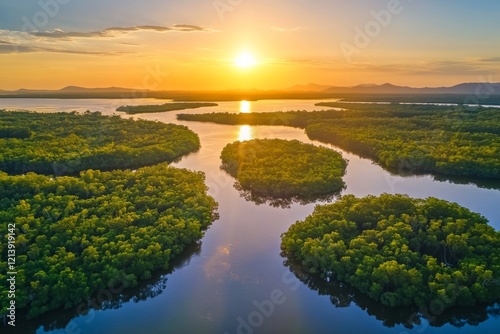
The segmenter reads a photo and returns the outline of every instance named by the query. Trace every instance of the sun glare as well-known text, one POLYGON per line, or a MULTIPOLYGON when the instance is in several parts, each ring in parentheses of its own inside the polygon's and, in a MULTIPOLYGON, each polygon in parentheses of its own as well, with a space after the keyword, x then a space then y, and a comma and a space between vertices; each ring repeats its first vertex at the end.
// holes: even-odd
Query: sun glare
POLYGON ((246 141, 254 139, 253 138, 253 132, 252 127, 247 125, 242 125, 244 126, 240 126, 238 137, 238 140, 242 142, 242 141, 246 141))
POLYGON ((240 113, 251 113, 251 105, 249 101, 244 101, 244 100, 240 102, 240 113))
POLYGON ((256 65, 256 61, 254 56, 250 53, 246 51, 242 51, 239 55, 238 54, 234 61, 235 66, 239 67, 240 68, 250 68, 256 65))

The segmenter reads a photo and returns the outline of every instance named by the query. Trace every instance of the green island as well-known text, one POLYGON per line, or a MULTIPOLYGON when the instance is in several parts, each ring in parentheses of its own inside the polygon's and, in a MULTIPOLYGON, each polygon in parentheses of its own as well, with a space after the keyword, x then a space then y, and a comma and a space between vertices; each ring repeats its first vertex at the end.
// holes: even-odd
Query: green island
POLYGON ((221 154, 222 168, 238 180, 237 188, 250 192, 251 196, 264 198, 292 198, 303 199, 323 195, 333 194, 343 189, 344 185, 342 178, 345 172, 347 163, 338 152, 324 147, 320 147, 295 140, 290 141, 277 139, 257 139, 249 141, 237 142, 226 145, 221 154))
POLYGON ((395 105, 337 103, 322 103, 321 106, 340 108, 340 110, 275 112, 246 114, 213 113, 196 115, 190 114, 181 114, 177 116, 179 120, 210 122, 235 125, 262 125, 289 126, 303 128, 311 139, 335 145, 346 150, 372 159, 387 169, 402 173, 431 173, 437 175, 468 177, 476 179, 500 179, 500 111, 496 108, 480 108, 469 110, 462 106, 453 107, 447 106, 395 105))
POLYGON ((124 112, 128 114, 155 113, 172 111, 189 109, 193 109, 205 107, 211 107, 218 106, 218 103, 204 102, 188 102, 184 103, 180 102, 176 102, 172 103, 167 103, 160 105, 145 105, 129 106, 131 105, 117 107, 116 111, 124 112))
POLYGON ((489 105, 500 105, 500 94, 492 94, 478 97, 473 94, 441 94, 443 93, 435 94, 348 94, 341 94, 342 101, 351 102, 363 102, 367 101, 389 103, 421 103, 425 104, 432 103, 437 103, 478 106, 476 104, 489 105))
MULTIPOLYGON (((54 178, 32 173, 12 177, 0 171, 0 228, 4 231, 16 230, 16 309, 28 308, 28 317, 33 317, 61 307, 67 308, 88 302, 97 291, 117 286, 134 287, 139 279, 148 279, 154 270, 168 268, 172 260, 179 256, 187 246, 200 239, 207 228, 216 217, 217 202, 206 194, 203 174, 170 167, 166 163, 134 170, 105 172, 93 170, 82 171, 79 177, 66 176, 54 178)), ((0 305, 6 308, 9 302, 6 285, 1 284, 0 305)), ((7 260, 2 256, 0 281, 6 282, 7 260)), ((0 246, 1 254, 7 254, 8 237, 5 233, 0 246)))
POLYGON ((140 120, 124 119, 118 116, 106 117, 97 112, 87 112, 80 115, 74 112, 49 114, 28 112, 0 110, 0 170, 12 174, 20 174, 31 172, 42 174, 67 175, 77 175, 81 171, 88 169, 110 170, 141 167, 163 162, 172 162, 186 154, 196 151, 200 148, 200 143, 197 135, 184 126, 140 120))
POLYGON ((283 234, 281 247, 285 256, 309 273, 320 277, 325 281, 336 280, 348 283, 371 298, 389 307, 404 306, 428 307, 430 303, 439 303, 444 310, 456 306, 469 306, 486 303, 494 303, 500 301, 500 287, 497 280, 500 274, 500 232, 495 231, 482 216, 456 204, 434 198, 422 199, 412 199, 405 195, 392 195, 384 194, 378 197, 370 196, 361 199, 348 194, 335 203, 316 207, 313 213, 303 221, 299 221, 283 234))
MULTIPOLYGON (((7 172, 0 171, 0 230, 0 253, 5 254, 15 244, 16 293, 15 297, 16 309, 30 319, 55 309, 76 307, 86 309, 100 307, 91 304, 94 296, 101 291, 116 291, 137 286, 139 280, 147 280, 158 270, 169 269, 179 257, 203 236, 204 232, 217 217, 217 202, 207 194, 204 173, 170 167, 167 163, 200 149, 199 137, 186 127, 149 121, 104 117, 99 112, 42 114, 30 112, 14 112, 0 111, 0 167, 7 172)), ((5 310, 10 304, 7 281, 10 264, 6 257, 1 257, 0 265, 0 307, 5 310)))

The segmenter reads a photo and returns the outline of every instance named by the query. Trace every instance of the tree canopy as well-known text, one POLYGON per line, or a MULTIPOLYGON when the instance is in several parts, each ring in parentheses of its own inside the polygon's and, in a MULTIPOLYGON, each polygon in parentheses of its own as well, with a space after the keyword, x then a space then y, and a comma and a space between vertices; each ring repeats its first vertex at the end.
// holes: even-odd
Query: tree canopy
MULTIPOLYGON (((15 223, 16 247, 16 307, 20 310, 26 308, 30 318, 60 307, 67 308, 87 302, 99 290, 118 285, 134 287, 139 279, 148 279, 156 269, 168 268, 172 262, 187 246, 200 239, 207 228, 216 217, 217 202, 206 194, 203 173, 169 167, 166 163, 133 171, 129 170, 106 172, 91 170, 81 172, 79 177, 68 176, 53 178, 32 173, 12 177, 0 171, 0 232, 0 253, 7 254, 8 224, 15 223)), ((7 259, 3 257, 0 263, 0 306, 4 309, 9 303, 6 282, 7 259)))
POLYGON ((324 147, 320 147, 295 140, 290 141, 277 139, 257 139, 252 141, 235 142, 226 146, 221 153, 222 168, 238 180, 238 187, 255 195, 265 198, 306 198, 335 193, 344 187, 343 177, 347 163, 338 152, 324 147))
MULTIPOLYGON (((91 303, 91 298, 104 289, 112 289, 116 286, 135 287, 139 279, 149 279, 155 270, 169 267, 186 247, 201 239, 204 232, 216 217, 217 203, 207 193, 203 174, 169 167, 168 163, 200 148, 199 136, 184 126, 147 121, 102 116, 99 112, 42 114, 30 112, 14 112, 0 111, 0 169, 14 175, 0 171, 0 253, 7 254, 8 240, 15 239, 16 253, 16 308, 27 312, 28 317, 35 317, 54 309, 91 303), (135 170, 125 169, 153 165, 135 170)), ((7 259, 1 258, 0 263, 0 306, 4 309, 9 304, 7 282, 7 259)))
POLYGON ((81 171, 88 169, 110 170, 128 168, 137 168, 163 162, 170 162, 199 149, 200 143, 197 135, 184 126, 142 120, 124 119, 118 116, 105 117, 98 112, 87 112, 81 115, 74 113, 55 113, 47 114, 21 111, 11 112, 0 110, 0 170, 12 174, 20 174, 30 172, 59 175, 77 175, 81 171))
POLYGON ((495 231, 482 216, 456 204, 434 198, 414 199, 404 195, 391 195, 385 194, 378 197, 372 196, 357 198, 351 195, 344 196, 335 203, 316 207, 312 215, 290 227, 282 236, 282 250, 287 257, 299 263, 304 270, 328 280, 333 279, 349 283, 363 293, 387 306, 412 306, 426 307, 432 302, 439 302, 444 309, 456 306, 470 306, 482 303, 498 302, 500 298, 500 287, 497 280, 500 275, 500 232, 495 231))
POLYGON ((173 102, 160 105, 141 105, 133 106, 129 105, 125 106, 120 106, 115 110, 124 112, 128 114, 153 113, 173 111, 177 110, 194 109, 204 107, 211 107, 218 106, 218 103, 206 102, 173 102))
POLYGON ((496 108, 479 108, 470 111, 466 107, 392 104, 387 105, 340 103, 322 103, 321 106, 343 108, 339 110, 330 110, 310 112, 300 111, 242 114, 214 113, 197 115, 179 114, 178 118, 183 120, 222 123, 220 124, 280 125, 304 128, 309 138, 338 146, 341 148, 372 159, 389 169, 403 173, 432 173, 438 175, 454 176, 500 180, 500 111, 496 108))

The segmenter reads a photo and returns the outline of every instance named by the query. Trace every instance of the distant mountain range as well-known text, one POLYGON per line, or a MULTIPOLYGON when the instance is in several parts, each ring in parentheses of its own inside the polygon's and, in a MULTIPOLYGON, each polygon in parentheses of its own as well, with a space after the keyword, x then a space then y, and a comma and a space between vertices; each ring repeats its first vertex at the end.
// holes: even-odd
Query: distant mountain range
POLYGON ((380 85, 370 84, 364 84, 351 87, 330 87, 322 85, 313 84, 301 85, 296 85, 290 89, 294 91, 299 91, 318 92, 336 94, 409 94, 451 94, 474 95, 500 95, 500 83, 483 83, 478 82, 474 83, 463 83, 449 87, 432 87, 418 88, 403 86, 398 86, 388 83, 380 85))
MULTIPOLYGON (((399 86, 387 83, 381 85, 371 84, 363 84, 351 87, 341 87, 315 84, 313 83, 296 85, 288 89, 281 90, 282 91, 309 92, 314 92, 326 94, 424 94, 453 94, 500 95, 500 83, 485 83, 477 82, 475 83, 463 83, 449 87, 433 87, 417 88, 405 86, 399 86)), ((20 95, 43 94, 95 94, 118 93, 132 93, 138 90, 119 87, 95 88, 89 88, 74 86, 68 86, 58 90, 44 90, 22 89, 12 91, 0 90, 0 94, 5 95, 20 95)), ((252 90, 256 92, 267 92, 263 90, 252 90)), ((154 91, 141 90, 141 93, 154 91)), ((280 90, 274 90, 275 93, 280 90)))
POLYGON ((0 98, 52 98, 71 99, 98 98, 121 99, 146 98, 169 99, 176 101, 225 101, 289 99, 316 99, 341 98, 347 101, 412 102, 457 103, 473 103, 478 99, 484 104, 500 104, 500 83, 463 83, 450 87, 433 87, 417 88, 393 85, 389 83, 380 85, 372 84, 363 84, 352 87, 335 87, 310 83, 311 84, 299 85, 281 90, 259 90, 255 89, 245 90, 193 91, 163 91, 141 90, 118 87, 96 88, 89 88, 74 86, 70 86, 57 90, 41 90, 21 89, 14 91, 0 90, 0 98))
POLYGON ((65 93, 70 94, 77 93, 81 94, 88 93, 121 93, 119 92, 127 93, 136 91, 138 90, 119 87, 95 88, 89 88, 74 86, 68 86, 58 90, 43 90, 25 89, 21 89, 13 91, 0 90, 1 93, 6 94, 42 94, 46 93, 50 94, 57 93, 65 93))
POLYGON ((331 88, 331 86, 326 85, 322 85, 311 83, 307 84, 299 84, 292 87, 288 90, 297 91, 317 92, 319 92, 324 91, 331 88))

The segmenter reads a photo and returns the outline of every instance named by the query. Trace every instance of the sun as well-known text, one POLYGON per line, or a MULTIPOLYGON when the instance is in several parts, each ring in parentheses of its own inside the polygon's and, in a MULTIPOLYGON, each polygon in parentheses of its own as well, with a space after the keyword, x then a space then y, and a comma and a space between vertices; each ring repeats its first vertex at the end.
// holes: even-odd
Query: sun
POLYGON ((235 66, 239 67, 240 68, 250 68, 255 66, 256 62, 255 57, 249 52, 247 51, 243 51, 239 54, 238 54, 234 61, 235 66))

